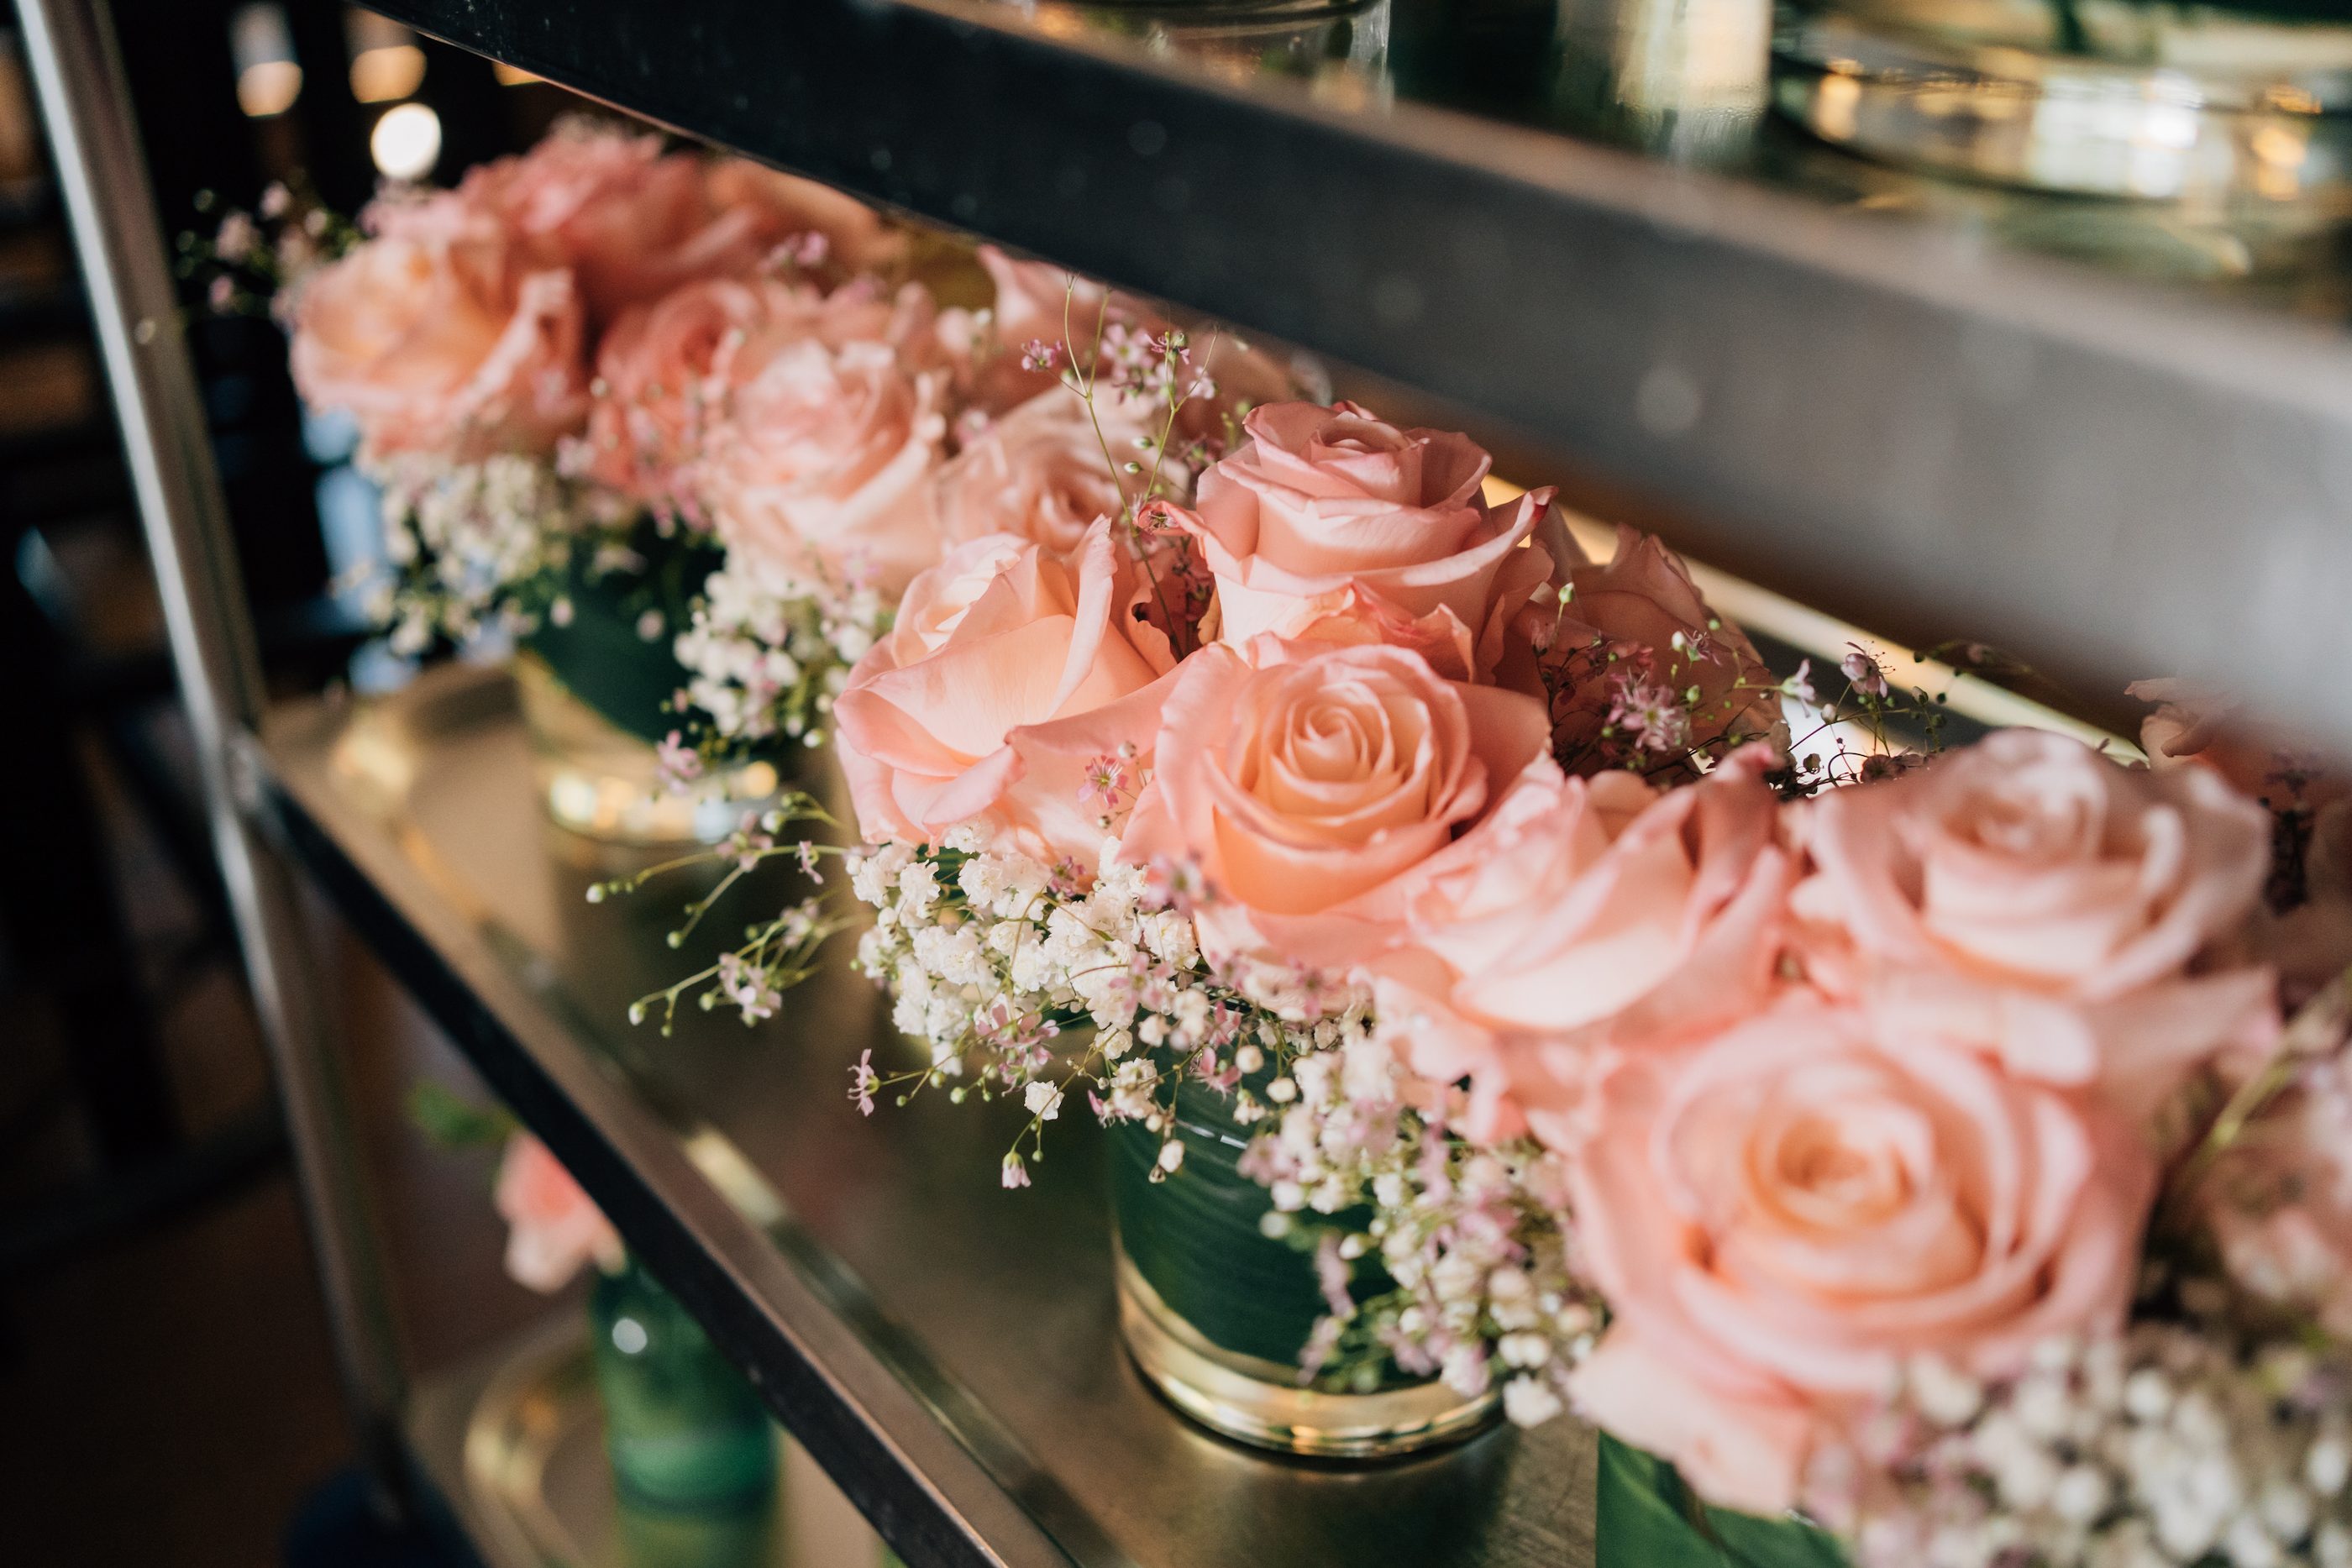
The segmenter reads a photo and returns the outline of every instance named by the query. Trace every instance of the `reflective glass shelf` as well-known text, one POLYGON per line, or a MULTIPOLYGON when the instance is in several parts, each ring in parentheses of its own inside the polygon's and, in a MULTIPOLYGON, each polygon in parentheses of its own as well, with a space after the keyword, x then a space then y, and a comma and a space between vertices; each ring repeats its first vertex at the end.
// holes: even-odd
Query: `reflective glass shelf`
MULTIPOLYGON (((1078 1122, 1058 1128, 1034 1188, 1010 1194, 995 1179, 1009 1125, 987 1108, 921 1102, 860 1118, 846 1094, 859 1051, 902 1051, 876 993, 840 959, 761 1028, 683 1009, 673 1039, 625 1022, 626 1004, 695 961, 662 942, 677 888, 591 906, 583 889, 628 864, 542 821, 510 681, 499 671, 448 666, 384 700, 284 708, 247 751, 264 794, 263 821, 516 1111, 580 1177, 636 1251, 763 1391, 789 1430, 908 1563, 1125 1565, 1412 1562, 1432 1568, 1568 1568, 1591 1561, 1592 1437, 1565 1420, 1531 1435, 1499 1429, 1443 1454, 1356 1469, 1265 1457, 1206 1436, 1160 1402, 1126 1359, 1115 1333, 1110 1239, 1097 1137, 1078 1122)), ((721 931, 758 914, 759 889, 713 913, 721 931)))

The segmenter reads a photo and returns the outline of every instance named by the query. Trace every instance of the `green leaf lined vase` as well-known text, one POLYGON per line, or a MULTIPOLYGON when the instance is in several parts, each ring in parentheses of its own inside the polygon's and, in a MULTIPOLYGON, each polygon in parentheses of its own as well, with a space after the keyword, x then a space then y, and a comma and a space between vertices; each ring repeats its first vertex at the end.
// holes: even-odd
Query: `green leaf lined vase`
MULTIPOLYGON (((1302 1385, 1299 1357, 1326 1306, 1310 1252, 1261 1228, 1272 1207, 1265 1188, 1238 1169, 1250 1133, 1229 1117, 1225 1097, 1198 1082, 1186 1082, 1176 1097, 1177 1134, 1185 1150, 1181 1168, 1160 1182, 1151 1180, 1163 1138, 1133 1123, 1112 1128, 1111 1176, 1117 1224, 1119 1319, 1122 1336, 1142 1373, 1180 1411, 1220 1434, 1256 1447, 1333 1458, 1378 1458, 1465 1438, 1493 1420, 1498 1406, 1493 1390, 1466 1397, 1441 1381, 1408 1375, 1391 1363, 1302 1385)), ((1353 1290, 1359 1301, 1389 1288, 1377 1270, 1359 1262, 1353 1290)), ((1360 1230, 1370 1213, 1331 1216, 1331 1224, 1360 1230)))
POLYGON ((757 760, 718 770, 679 789, 664 779, 656 744, 683 723, 671 703, 689 677, 672 652, 675 633, 688 623, 694 595, 721 559, 717 549, 698 543, 665 541, 646 571, 594 571, 577 559, 565 570, 554 608, 523 641, 515 664, 519 692, 542 802, 558 825, 601 841, 646 845, 715 842, 735 829, 743 812, 774 797, 783 779, 773 761, 757 760))
POLYGON ((1596 1505, 1596 1568, 1847 1568, 1846 1558, 1832 1536, 1795 1518, 1769 1519, 1705 1505, 1669 1464, 1603 1434, 1600 1437, 1596 1505))

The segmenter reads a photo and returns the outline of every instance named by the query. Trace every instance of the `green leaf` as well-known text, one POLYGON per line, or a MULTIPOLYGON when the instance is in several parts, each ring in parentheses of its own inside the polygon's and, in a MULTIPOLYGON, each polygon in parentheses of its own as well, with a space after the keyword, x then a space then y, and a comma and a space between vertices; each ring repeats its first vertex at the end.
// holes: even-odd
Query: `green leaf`
POLYGON ((407 1105, 412 1120, 434 1144, 448 1149, 502 1145, 518 1128, 515 1118, 500 1107, 478 1104, 433 1080, 421 1080, 413 1086, 407 1105))
POLYGON ((1844 1555, 1831 1535, 1792 1519, 1772 1520, 1703 1505, 1667 1463, 1601 1434, 1597 1486, 1597 1568, 1847 1568, 1844 1555))

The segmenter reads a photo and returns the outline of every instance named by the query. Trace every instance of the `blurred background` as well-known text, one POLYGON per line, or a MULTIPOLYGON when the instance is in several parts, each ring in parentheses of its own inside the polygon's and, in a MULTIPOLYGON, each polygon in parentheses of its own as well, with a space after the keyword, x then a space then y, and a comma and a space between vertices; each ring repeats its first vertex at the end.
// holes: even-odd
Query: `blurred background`
MULTIPOLYGON (((188 765, 160 616, 63 214, 47 163, 13 13, 0 9, 0 724, 14 739, 0 782, 0 1517, 9 1521, 0 1560, 26 1567, 275 1563, 313 1495, 351 1452, 270 1087, 188 765)), ((165 232, 204 231, 275 181, 306 177, 335 209, 355 212, 381 178, 444 175, 532 141, 570 100, 565 94, 339 3, 121 0, 114 9, 165 232)), ((284 338, 268 319, 191 310, 192 340, 271 678, 312 687, 345 671, 365 632, 333 587, 376 548, 373 495, 345 466, 350 433, 304 422, 286 373, 284 338)), ((463 1071, 426 1022, 348 938, 330 944, 394 1256, 403 1338, 425 1361, 454 1355, 550 1311, 502 1274, 488 1155, 428 1147, 397 1106, 419 1075, 462 1083, 463 1071)))

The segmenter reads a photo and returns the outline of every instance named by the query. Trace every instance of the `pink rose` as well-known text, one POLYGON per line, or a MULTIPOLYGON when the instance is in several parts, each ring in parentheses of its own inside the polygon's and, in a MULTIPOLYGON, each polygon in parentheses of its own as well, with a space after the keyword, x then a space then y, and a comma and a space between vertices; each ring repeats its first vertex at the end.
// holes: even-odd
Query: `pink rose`
MULTIPOLYGON (((1106 418, 1099 428, 1076 393, 1058 387, 1039 393, 994 423, 939 472, 939 523, 951 540, 975 539, 988 534, 1015 534, 1063 553, 1074 549, 1098 518, 1120 519, 1128 500, 1103 447, 1131 455, 1137 427, 1106 418)), ((1184 470, 1171 465, 1167 475, 1181 483, 1184 470)))
POLYGON ((806 235, 823 236, 822 263, 850 273, 889 267, 906 260, 909 248, 908 236, 860 200, 822 184, 733 156, 711 159, 705 171, 706 189, 713 206, 725 214, 745 213, 757 242, 768 248, 806 235))
POLYGON ((1569 589, 1541 659, 1554 700, 1555 751, 1573 772, 1633 764, 1648 768, 1699 752, 1717 756, 1745 742, 1784 737, 1775 682, 1746 634, 1706 605, 1683 561, 1654 537, 1620 526, 1615 551, 1604 565, 1580 561, 1568 570, 1569 589))
MULTIPOLYGON (((976 255, 995 287, 993 304, 986 318, 958 311, 948 329, 964 367, 961 381, 974 407, 990 415, 1001 414, 1060 386, 1072 361, 1097 377, 1097 408, 1157 433, 1168 416, 1165 392, 1137 390, 1138 375, 1159 362, 1151 345, 1177 325, 1139 301, 1049 262, 1016 259, 992 246, 982 246, 976 255), (1055 351, 1051 364, 1028 363, 1030 346, 1042 343, 1055 351)), ((1193 334, 1185 363, 1185 398, 1176 426, 1177 446, 1222 445, 1226 415, 1295 395, 1295 378, 1276 360, 1244 345, 1227 329, 1207 329, 1193 334)))
POLYGON ((862 831, 868 840, 937 842, 953 827, 972 822, 1011 836, 1025 853, 1093 868, 1106 833, 1102 819, 1125 811, 1150 760, 1173 663, 1164 641, 1130 614, 1139 589, 1132 561, 1099 523, 1068 559, 1010 534, 962 543, 908 587, 891 633, 857 663, 835 707, 837 747, 862 831))
POLYGON ((1779 758, 1760 746, 1741 751, 1697 783, 1663 792, 1623 770, 1569 779, 1548 758, 1530 768, 1478 832, 1417 878, 1404 905, 1417 959, 1393 965, 1378 995, 1381 1027, 1421 1075, 1441 1084, 1468 1079, 1471 1090, 1464 1132, 1482 1140, 1510 1138, 1529 1131, 1559 1148, 1576 1141, 1583 1081, 1601 1046, 1621 1042, 1654 1048, 1751 1014, 1771 995, 1794 863, 1778 839, 1776 799, 1760 777, 1779 758))
POLYGON ((2305 1066, 2299 1082, 2278 1097, 2232 1144, 2205 1178, 2200 1201, 2226 1271, 2241 1287, 2282 1309, 2306 1316, 2331 1335, 2352 1340, 2352 1075, 2341 1052, 2305 1066))
POLYGON ((2272 813, 2273 859, 2263 904, 2245 935, 2243 949, 2275 967, 2282 977, 2284 1003, 2292 1009, 2352 964, 2352 775, 2324 756, 2294 744, 2292 737, 2248 717, 2225 695, 2180 680, 2147 680, 2128 686, 2128 694, 2157 706, 2142 725, 2140 743, 2157 771, 2193 766, 2210 769, 2272 813))
POLYGON ((2017 1068, 2074 1082, 2108 1077, 2118 1092, 2158 1097, 2202 1056, 2271 1021, 2273 978, 2265 969, 2192 970, 2216 942, 2235 933, 2255 905, 2268 862, 2268 825, 2261 810, 2204 769, 2157 773, 2123 768, 2067 737, 2011 728, 1894 779, 1832 790, 1808 806, 1804 821, 1814 870, 1794 894, 1800 944, 1813 978, 1832 990, 1936 1011, 1968 1006, 1995 1012, 2017 1068))
POLYGON ((803 317, 814 306, 781 284, 755 279, 714 278, 688 284, 649 305, 634 305, 621 313, 600 344, 583 465, 584 474, 646 504, 699 519, 691 492, 690 469, 701 454, 710 430, 727 410, 743 346, 749 337, 778 313, 803 317))
POLYGON ((689 152, 662 153, 660 139, 573 120, 562 122, 528 152, 475 167, 457 188, 460 199, 496 216, 539 265, 572 268, 593 320, 608 323, 631 303, 651 300, 695 278, 748 273, 761 261, 769 244, 761 214, 751 208, 720 209, 709 197, 700 155, 689 152))
POLYGON ((1222 640, 1237 646, 1265 632, 1291 637, 1351 603, 1404 624, 1427 623, 1427 642, 1500 648, 1502 626, 1526 608, 1549 563, 1541 554, 1522 550, 1551 498, 1549 490, 1529 493, 1501 507, 1486 507, 1480 490, 1492 459, 1464 434, 1390 426, 1355 405, 1288 402, 1256 407, 1243 423, 1249 441, 1201 477, 1197 516, 1178 515, 1195 538, 1216 580, 1222 640))
POLYGON ((409 204, 395 224, 304 281, 291 306, 291 371, 304 399, 315 408, 345 410, 356 419, 371 458, 415 452, 469 462, 504 452, 545 453, 587 413, 581 306, 569 272, 531 269, 499 229, 448 196, 409 204))
POLYGON ((1605 1082, 1591 1136, 1570 1159, 1571 1202, 1587 1269, 1612 1307, 1612 1326, 1570 1385, 1581 1412, 1622 1438, 1670 1458, 1713 1501, 1765 1514, 1794 1502, 1808 1458, 1889 1391, 1908 1357, 1933 1354, 1981 1377, 2016 1374, 2038 1340, 2119 1328, 2134 1286, 2155 1164, 2121 1121, 2095 1103, 2005 1075, 1975 1040, 1921 1030, 1882 1030, 1864 1010, 1800 998, 1733 1029, 1692 1053, 1626 1057, 1605 1082))
POLYGON ((730 416, 711 435, 702 474, 703 498, 719 536, 751 568, 791 581, 819 572, 895 594, 939 558, 941 547, 931 492, 945 433, 942 378, 932 372, 910 372, 887 343, 858 340, 835 348, 803 336, 772 351, 737 392, 730 416))
POLYGON ((946 365, 937 339, 938 308, 927 289, 911 282, 892 291, 877 277, 854 277, 827 293, 804 285, 772 285, 767 296, 769 309, 738 352, 737 380, 748 380, 778 354, 801 342, 814 340, 835 350, 857 343, 887 345, 908 371, 942 371, 946 365))
POLYGON ((1484 821, 1499 795, 1544 749, 1541 703, 1520 694, 1444 680, 1418 654, 1393 647, 1285 644, 1268 637, 1243 653, 1215 644, 1186 659, 1166 704, 1155 779, 1131 821, 1119 858, 1139 864, 1158 857, 1196 864, 1212 892, 1197 920, 1210 951, 1259 954, 1320 968, 1366 964, 1403 937, 1409 876, 1456 844, 1457 837, 1484 821))
POLYGON ((561 1289, 592 1260, 605 1270, 618 1270, 624 1259, 621 1239, 594 1204, 539 1140, 527 1134, 516 1134, 507 1143, 497 1181, 494 1207, 511 1227, 504 1262, 510 1276, 531 1290, 548 1293, 561 1289))

